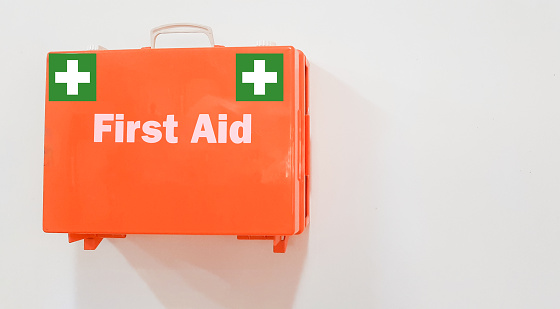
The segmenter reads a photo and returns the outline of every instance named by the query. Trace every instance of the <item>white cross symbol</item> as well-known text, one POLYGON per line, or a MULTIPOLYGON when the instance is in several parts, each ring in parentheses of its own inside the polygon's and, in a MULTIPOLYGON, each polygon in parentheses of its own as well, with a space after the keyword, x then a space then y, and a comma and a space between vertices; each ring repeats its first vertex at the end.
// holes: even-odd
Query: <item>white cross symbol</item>
POLYGON ((265 60, 254 60, 254 72, 242 72, 242 83, 254 83, 254 95, 265 95, 265 87, 266 83, 277 83, 277 72, 265 72, 265 60))
POLYGON ((90 83, 90 72, 78 72, 78 60, 67 60, 67 72, 55 72, 55 83, 67 83, 67 95, 78 95, 78 87, 79 83, 90 83))

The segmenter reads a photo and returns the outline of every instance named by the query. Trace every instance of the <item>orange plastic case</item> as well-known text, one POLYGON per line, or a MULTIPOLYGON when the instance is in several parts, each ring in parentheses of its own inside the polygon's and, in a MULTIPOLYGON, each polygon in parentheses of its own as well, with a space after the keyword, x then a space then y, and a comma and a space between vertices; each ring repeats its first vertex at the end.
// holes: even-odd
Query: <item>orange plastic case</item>
POLYGON ((52 233, 68 233, 70 243, 84 238, 84 248, 94 250, 103 238, 121 238, 129 234, 237 235, 239 239, 273 239, 273 252, 285 252, 289 236, 301 233, 309 222, 309 125, 307 83, 308 62, 302 52, 290 46, 232 47, 215 46, 207 48, 191 48, 77 51, 48 53, 45 111, 44 200, 43 230, 52 233), (277 65, 275 83, 269 68, 277 65), (261 73, 262 80, 246 72, 261 73))

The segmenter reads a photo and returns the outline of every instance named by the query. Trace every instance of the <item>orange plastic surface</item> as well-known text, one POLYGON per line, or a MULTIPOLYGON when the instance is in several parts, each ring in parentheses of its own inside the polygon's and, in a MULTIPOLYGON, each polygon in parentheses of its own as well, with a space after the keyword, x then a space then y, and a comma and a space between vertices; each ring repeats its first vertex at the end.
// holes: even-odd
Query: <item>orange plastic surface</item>
POLYGON ((97 101, 49 101, 48 76, 45 112, 44 202, 43 228, 45 232, 68 233, 70 241, 86 239, 86 249, 95 249, 103 237, 123 237, 128 234, 240 235, 240 239, 270 237, 274 242, 274 252, 285 252, 288 236, 302 233, 308 222, 309 136, 307 100, 307 61, 302 52, 291 47, 269 47, 152 49, 87 51, 97 55, 97 101), (283 82, 283 101, 236 101, 236 53, 280 53, 284 55, 283 82), (226 143, 208 143, 205 137, 191 144, 191 138, 200 114, 208 114, 216 137, 220 126, 219 115, 227 114, 227 130, 234 121, 244 121, 244 115, 251 114, 251 142, 235 144, 228 139, 226 143), (135 142, 127 142, 127 122, 165 121, 169 115, 174 115, 176 143, 168 143, 164 127, 158 128, 163 136, 159 142, 147 143, 141 138, 144 134, 141 129, 134 132, 135 142), (94 142, 94 114, 124 114, 124 142, 115 142, 116 122, 112 122, 112 131, 103 133, 103 142, 94 142))

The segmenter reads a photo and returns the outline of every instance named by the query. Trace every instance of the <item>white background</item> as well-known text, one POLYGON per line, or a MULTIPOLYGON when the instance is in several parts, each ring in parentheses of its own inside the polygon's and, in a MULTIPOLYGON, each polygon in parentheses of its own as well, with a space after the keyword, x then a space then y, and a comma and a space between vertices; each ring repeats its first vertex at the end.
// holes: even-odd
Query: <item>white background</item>
POLYGON ((0 308, 560 308, 560 1, 402 1, 316 1, 176 1, 172 2, 106 1, 3 1, 0 5, 0 109, 0 308), (148 45, 150 28, 172 22, 193 22, 213 26, 217 45, 251 46, 258 40, 272 40, 281 45, 292 45, 305 52, 311 63, 312 176, 311 225, 304 234, 291 238, 286 254, 273 254, 271 241, 241 241, 225 236, 130 236, 125 239, 104 240, 96 251, 82 251, 82 243, 67 244, 66 235, 42 233, 42 183, 45 71, 47 51, 82 50, 92 43, 112 49, 137 48, 148 45))

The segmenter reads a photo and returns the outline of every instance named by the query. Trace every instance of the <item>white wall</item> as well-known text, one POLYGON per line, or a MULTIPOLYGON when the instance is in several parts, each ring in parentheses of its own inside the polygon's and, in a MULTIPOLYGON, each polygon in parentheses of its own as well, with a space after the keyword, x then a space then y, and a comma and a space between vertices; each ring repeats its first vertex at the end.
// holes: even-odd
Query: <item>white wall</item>
POLYGON ((174 1, 170 2, 58 1, 4 1, 0 3, 1 48, 0 53, 0 228, 2 237, 0 267, 0 308, 560 308, 560 1, 315 1, 174 1), (292 238, 286 254, 273 254, 270 241, 237 241, 235 237, 205 236, 131 236, 123 240, 104 240, 95 252, 83 252, 81 243, 66 244, 66 235, 42 233, 42 178, 45 68, 47 51, 84 49, 89 44, 102 44, 110 49, 135 48, 148 45, 148 31, 156 25, 185 21, 212 25, 218 45, 247 46, 263 39, 302 49, 310 59, 313 154, 311 226, 305 234, 292 238))

